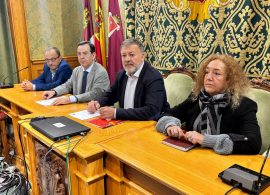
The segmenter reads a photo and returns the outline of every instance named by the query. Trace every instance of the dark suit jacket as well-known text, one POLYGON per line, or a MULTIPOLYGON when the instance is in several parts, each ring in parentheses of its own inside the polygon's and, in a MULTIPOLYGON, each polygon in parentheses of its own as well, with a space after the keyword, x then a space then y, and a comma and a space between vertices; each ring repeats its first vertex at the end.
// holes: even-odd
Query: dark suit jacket
POLYGON ((106 94, 98 99, 101 106, 105 106, 112 105, 119 101, 120 108, 117 108, 116 119, 135 120, 148 120, 157 119, 160 114, 165 111, 169 109, 169 105, 167 101, 167 98, 163 79, 160 73, 148 63, 144 61, 144 65, 139 76, 135 91, 134 104, 134 109, 124 109, 124 99, 126 84, 128 78, 124 70, 120 71, 117 76, 114 84, 106 94))
MULTIPOLYGON (((256 117, 257 107, 257 103, 246 97, 245 96, 238 107, 233 110, 229 105, 221 111, 222 115, 220 129, 220 134, 228 134, 234 143, 233 152, 231 153, 246 154, 255 154, 259 153, 262 144, 261 139, 260 129, 256 117)), ((186 131, 192 131, 194 122, 201 111, 199 105, 199 100, 193 101, 189 98, 187 100, 175 107, 169 110, 165 115, 173 116, 179 119, 182 123, 186 122, 186 131)))
POLYGON ((52 89, 66 82, 70 77, 72 73, 72 70, 69 65, 65 60, 62 60, 59 65, 58 69, 57 69, 53 79, 52 81, 52 74, 47 64, 44 65, 43 73, 37 78, 33 80, 32 79, 32 83, 36 85, 36 89, 37 91, 48 90, 52 89))

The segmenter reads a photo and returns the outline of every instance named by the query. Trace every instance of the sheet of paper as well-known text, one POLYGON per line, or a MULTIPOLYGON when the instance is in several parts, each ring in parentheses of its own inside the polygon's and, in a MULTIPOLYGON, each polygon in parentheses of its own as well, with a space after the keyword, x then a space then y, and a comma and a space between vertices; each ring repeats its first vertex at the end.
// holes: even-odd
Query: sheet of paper
POLYGON ((51 98, 53 99, 44 100, 40 100, 35 102, 37 103, 44 106, 48 106, 52 105, 52 102, 57 98, 51 98))
POLYGON ((95 113, 91 114, 86 110, 81 110, 83 111, 76 112, 69 114, 71 116, 75 118, 77 118, 81 120, 84 120, 96 117, 96 116, 100 116, 99 112, 97 110, 95 113))

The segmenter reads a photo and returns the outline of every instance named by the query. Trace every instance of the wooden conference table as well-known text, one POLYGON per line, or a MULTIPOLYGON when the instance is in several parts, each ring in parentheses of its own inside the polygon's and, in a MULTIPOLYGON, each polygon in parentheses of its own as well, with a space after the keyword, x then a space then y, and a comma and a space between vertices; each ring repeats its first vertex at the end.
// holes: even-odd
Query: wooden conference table
MULTIPOLYGON (((71 177, 71 184, 72 194, 169 194, 223 194, 232 187, 222 182, 218 177, 219 173, 234 164, 238 164, 259 172, 263 159, 262 155, 219 155, 215 153, 210 149, 196 148, 188 152, 182 152, 176 149, 166 146, 161 143, 165 136, 155 131, 153 121, 144 122, 126 121, 125 123, 104 129, 101 129, 91 125, 91 131, 74 149, 69 155, 69 170, 71 177)), ((21 125, 25 128, 23 132, 27 147, 26 154, 30 167, 30 178, 33 188, 33 194, 39 194, 39 190, 36 181, 36 171, 38 164, 36 161, 34 143, 39 140, 46 145, 51 146, 53 142, 35 130, 26 122, 21 125)), ((55 152, 64 158, 68 147, 65 140, 55 144, 55 152)), ((263 174, 270 175, 270 164, 266 163, 263 174)), ((245 194, 237 189, 231 194, 245 194)), ((270 188, 268 188, 261 194, 270 194, 270 188)), ((90 125, 85 121, 79 121, 85 125, 90 125)), ((78 140, 80 138, 76 137, 72 139, 78 140)), ((70 149, 76 144, 72 143, 70 149)))
MULTIPOLYGON (((187 152, 183 152, 165 145, 161 143, 165 136, 155 131, 154 126, 130 132, 119 137, 98 143, 106 152, 105 164, 107 176, 106 185, 106 190, 108 194, 190 194, 223 194, 232 187, 224 183, 218 178, 218 174, 235 163, 259 172, 264 158, 260 155, 219 155, 215 153, 210 149, 196 148, 187 152)), ((270 176, 270 164, 268 161, 264 168, 263 174, 270 176)), ((230 194, 245 194, 238 189, 230 194)), ((261 193, 264 194, 270 194, 270 187, 261 193)))
MULTIPOLYGON (((155 131, 153 121, 140 122, 130 121, 105 129, 101 129, 89 124, 90 123, 73 118, 71 118, 87 126, 91 127, 91 132, 87 134, 69 155, 69 169, 71 180, 71 186, 72 194, 116 194, 217 194, 223 194, 232 187, 222 183, 218 177, 218 173, 234 164, 238 164, 254 170, 259 171, 263 158, 259 155, 229 155, 227 156, 215 154, 212 150, 197 148, 187 152, 180 151, 160 143, 165 136, 155 131)), ((40 115, 53 116, 68 116, 72 112, 85 109, 85 104, 73 104, 61 106, 42 106, 33 102, 40 99, 42 92, 25 92, 19 88, 19 85, 12 89, 0 89, 0 105, 5 112, 12 118, 14 127, 14 134, 18 133, 17 125, 19 118, 26 118, 40 115), (24 115, 29 113, 34 113, 30 115, 24 115)), ((39 165, 36 158, 35 143, 39 142, 49 147, 53 144, 55 152, 65 159, 68 146, 65 141, 54 143, 49 139, 34 129, 29 125, 29 121, 26 120, 21 122, 22 127, 21 132, 25 151, 26 161, 29 167, 29 176, 32 186, 32 194, 39 194, 36 171, 39 165)), ((270 175, 270 166, 267 161, 263 174, 270 175)), ((70 151, 75 145, 80 136, 72 138, 73 141, 70 146, 70 151)), ((231 194, 242 194, 241 190, 236 190, 231 194)), ((270 188, 261 193, 264 194, 270 194, 270 188)), ((19 139, 15 137, 15 141, 19 139)))
MULTIPOLYGON (((104 182, 106 174, 104 167, 104 150, 99 146, 97 144, 103 141, 112 139, 121 135, 149 127, 153 126, 154 122, 152 121, 143 121, 139 122, 131 121, 125 121, 124 123, 111 127, 105 129, 101 129, 91 124, 86 121, 82 121, 69 116, 67 110, 66 112, 56 113, 47 115, 47 116, 54 115, 52 116, 64 115, 91 128, 91 131, 76 145, 77 140, 79 140, 82 136, 76 136, 71 139, 71 143, 69 151, 69 169, 71 180, 71 188, 72 194, 105 194, 105 189, 104 182)), ((66 140, 55 143, 51 140, 31 127, 28 121, 20 121, 22 127, 23 141, 25 148, 25 153, 26 161, 29 167, 29 176, 32 186, 32 194, 40 194, 41 187, 40 189, 37 182, 37 170, 40 165, 35 148, 37 141, 49 147, 53 145, 55 152, 61 156, 63 160, 66 158, 66 154, 68 149, 68 145, 66 140)))
MULTIPOLYGON (((0 110, 2 111, 12 119, 12 123, 14 132, 15 152, 17 157, 16 162, 17 167, 23 172, 23 164, 21 160, 22 156, 22 152, 19 139, 18 132, 18 122, 21 116, 31 113, 34 113, 38 115, 44 115, 50 113, 60 112, 65 111, 78 111, 86 108, 86 104, 74 104, 58 106, 43 106, 35 102, 42 99, 42 91, 32 91, 26 92, 17 84, 12 88, 4 89, 0 89, 0 110)), ((0 120, 1 130, 1 137, 3 145, 3 153, 5 157, 7 157, 10 149, 9 144, 10 144, 7 137, 6 126, 5 122, 0 120)))

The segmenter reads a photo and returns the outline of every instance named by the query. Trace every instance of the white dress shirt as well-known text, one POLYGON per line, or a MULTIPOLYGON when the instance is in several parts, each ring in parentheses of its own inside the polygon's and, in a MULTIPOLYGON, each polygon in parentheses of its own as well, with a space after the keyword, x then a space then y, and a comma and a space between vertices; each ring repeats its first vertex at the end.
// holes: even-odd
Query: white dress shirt
MULTIPOLYGON (((73 95, 68 97, 70 98, 70 101, 72 103, 77 102, 77 98, 73 95)), ((83 70, 88 72, 88 77, 90 75, 92 68, 92 67, 93 63, 89 68, 85 70, 85 69, 83 70)))
MULTIPOLYGON (((53 71, 51 70, 50 70, 52 74, 52 81, 56 73, 57 69, 53 71)), ((32 84, 33 88, 33 90, 36 90, 36 84, 32 84)))
POLYGON ((135 91, 139 76, 143 67, 143 63, 138 70, 131 76, 127 74, 128 78, 126 85, 125 91, 124 102, 124 109, 133 108, 134 108, 134 101, 135 91))

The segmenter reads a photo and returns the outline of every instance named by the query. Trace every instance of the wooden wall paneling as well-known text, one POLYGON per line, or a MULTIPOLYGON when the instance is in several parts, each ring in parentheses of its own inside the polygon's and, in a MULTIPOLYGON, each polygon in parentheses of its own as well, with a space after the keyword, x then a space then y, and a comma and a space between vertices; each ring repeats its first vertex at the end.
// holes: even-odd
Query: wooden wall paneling
MULTIPOLYGON (((32 60, 31 65, 32 63, 31 68, 31 75, 32 75, 31 79, 35 79, 36 78, 43 72, 43 68, 45 61, 42 59, 38 59, 36 60, 32 60)), ((78 56, 70 56, 66 57, 63 57, 63 59, 67 61, 70 65, 72 68, 73 70, 77 65, 78 67, 79 63, 77 57, 78 56)))
POLYGON ((32 80, 36 78, 43 72, 44 60, 40 60, 42 59, 38 60, 32 60, 31 65, 31 80, 32 80))
POLYGON ((28 66, 29 68, 22 71, 18 73, 18 81, 20 82, 24 79, 30 79, 30 57, 28 40, 26 24, 25 15, 24 5, 24 1, 22 0, 7 0, 7 5, 8 9, 10 26, 15 56, 17 65, 17 70, 19 70, 23 68, 28 66))
POLYGON ((67 57, 63 57, 63 59, 67 61, 71 66, 73 69, 79 65, 78 59, 77 56, 69 56, 67 57))

